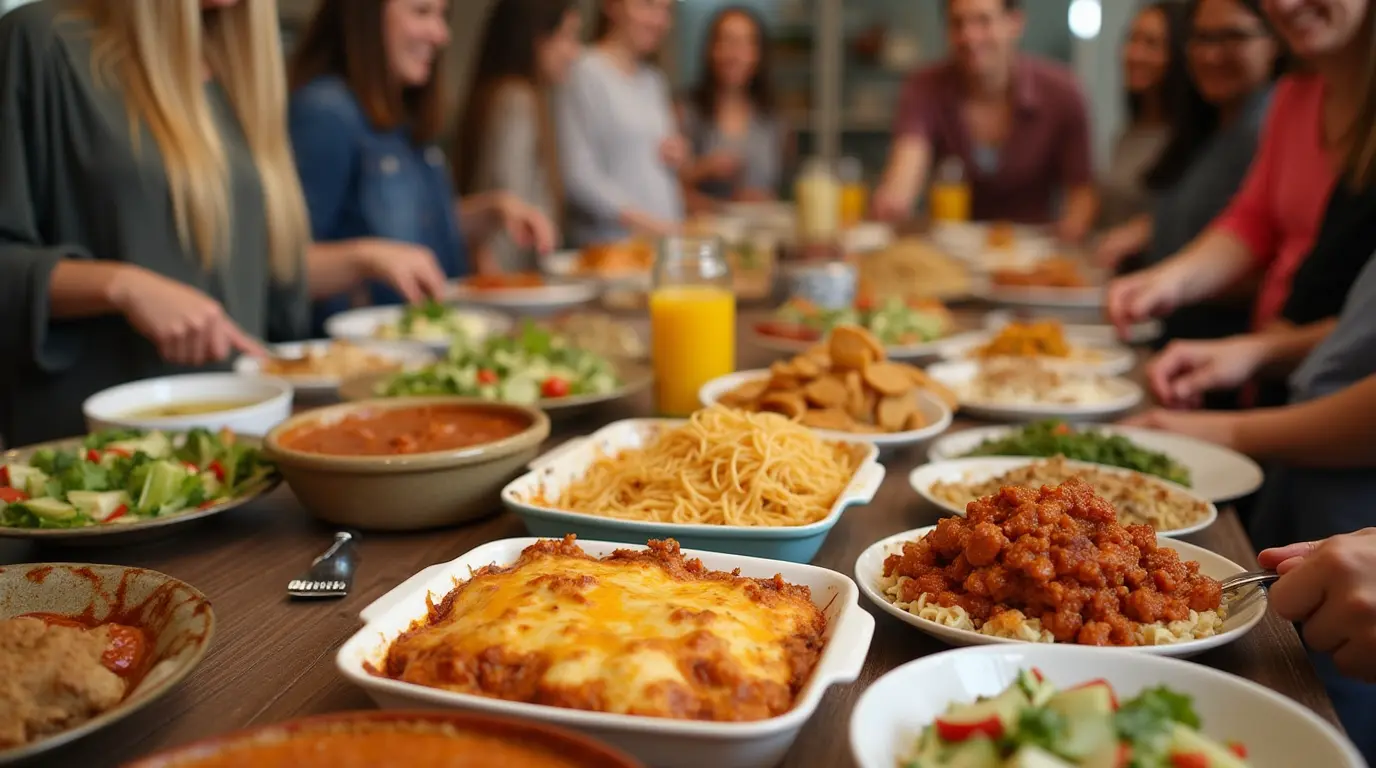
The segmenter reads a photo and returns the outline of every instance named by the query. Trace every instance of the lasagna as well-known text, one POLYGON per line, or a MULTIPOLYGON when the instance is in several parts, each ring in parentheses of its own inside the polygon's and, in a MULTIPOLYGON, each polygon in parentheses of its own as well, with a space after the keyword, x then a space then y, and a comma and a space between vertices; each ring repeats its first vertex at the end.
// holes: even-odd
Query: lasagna
POLYGON ((584 553, 571 534, 561 541, 545 540, 526 548, 513 564, 484 566, 436 603, 427 597, 428 613, 392 642, 375 674, 429 687, 508 700, 593 711, 690 720, 747 721, 767 719, 788 711, 820 658, 827 621, 806 587, 786 583, 781 576, 762 580, 705 568, 700 560, 684 558, 675 540, 651 541, 647 550, 619 550, 599 559, 584 553))

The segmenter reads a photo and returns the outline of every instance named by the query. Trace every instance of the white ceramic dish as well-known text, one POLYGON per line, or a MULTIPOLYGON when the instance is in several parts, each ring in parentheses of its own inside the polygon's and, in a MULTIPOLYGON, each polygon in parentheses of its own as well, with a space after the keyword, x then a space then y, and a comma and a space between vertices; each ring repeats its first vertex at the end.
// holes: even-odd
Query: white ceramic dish
MULTIPOLYGON (((1264 476, 1261 467, 1249 457, 1227 448, 1190 437, 1152 430, 1112 425, 1088 425, 1082 428, 1123 437, 1144 448, 1167 455, 1190 471, 1191 491, 1202 498, 1218 503, 1247 496, 1259 488, 1264 476)), ((999 439, 1021 428, 1012 426, 995 426, 968 430, 945 435, 933 442, 928 449, 929 459, 934 462, 964 457, 986 441, 999 439)))
MULTIPOLYGON (((861 591, 868 599, 886 613, 928 634, 954 646, 986 645, 1040 647, 1051 645, 991 636, 967 630, 952 628, 914 615, 895 606, 883 594, 880 584, 883 573, 883 562, 888 555, 901 551, 904 543, 919 539, 933 530, 932 525, 888 537, 868 547, 856 561, 855 577, 861 591)), ((1263 591, 1254 596, 1241 599, 1238 610, 1226 617, 1221 632, 1211 637, 1165 645, 1125 647, 1117 650, 1118 654, 1188 657, 1234 642, 1253 629, 1265 616, 1268 604, 1263 591)), ((1159 538, 1159 546, 1176 550, 1183 561, 1199 561, 1201 573, 1220 580, 1246 571, 1241 566, 1211 551, 1176 539, 1159 538)))
MULTIPOLYGON (((751 330, 753 341, 760 347, 783 354, 796 355, 801 354, 821 343, 821 340, 813 341, 795 339, 764 333, 757 328, 751 330)), ((944 340, 940 339, 934 341, 916 344, 885 346, 885 354, 891 361, 914 361, 935 358, 940 355, 944 340)))
MULTIPOLYGON (((707 568, 728 571, 739 568, 744 576, 770 578, 779 574, 785 581, 810 587, 813 601, 827 616, 826 645, 812 675, 789 713, 766 720, 740 723, 688 721, 574 710, 451 692, 379 677, 368 672, 365 663, 379 664, 389 644, 415 620, 427 615, 427 597, 440 598, 478 567, 515 561, 522 550, 539 539, 505 539, 485 544, 455 560, 424 569, 364 609, 360 615, 365 625, 342 645, 336 659, 338 668, 345 677, 364 689, 383 708, 444 708, 477 711, 541 721, 581 731, 622 749, 657 768, 765 768, 779 763, 831 684, 854 682, 862 668, 874 630, 874 620, 858 603, 858 591, 853 581, 840 573, 805 565, 707 552, 684 551, 685 556, 700 558, 707 568)), ((604 555, 628 545, 580 540, 579 545, 592 556, 604 555)))
MULTIPOLYGON (((1132 349, 1115 342, 1076 336, 1072 330, 1067 328, 1064 335, 1074 354, 1066 358, 1039 357, 1039 360, 1049 367, 1067 370, 1087 370, 1107 376, 1119 375, 1130 371, 1136 363, 1136 355, 1132 349)), ((993 331, 975 331, 951 337, 937 343, 938 353, 943 359, 950 361, 970 361, 977 349, 989 343, 998 333, 993 331)))
MULTIPOLYGON (((405 369, 417 368, 433 362, 436 356, 423 345, 403 342, 372 341, 358 344, 372 354, 400 365, 405 369)), ((297 395, 310 396, 333 394, 344 380, 336 376, 304 376, 278 376, 292 385, 297 395)), ((313 351, 324 352, 335 342, 327 339, 273 345, 270 350, 273 355, 283 358, 300 358, 313 351)), ((247 376, 263 376, 261 359, 241 355, 235 362, 234 372, 247 376)))
MULTIPOLYGON (((1067 335, 1092 343, 1103 345, 1124 342, 1131 344, 1147 344, 1159 338, 1164 331, 1163 324, 1158 320, 1149 320, 1129 326, 1126 336, 1121 338, 1113 326, 1104 324, 1082 323, 1068 323, 1064 325, 1067 335)), ((984 328, 990 331, 998 331, 1011 322, 1019 320, 1057 319, 1052 312, 1050 317, 1034 311, 1013 311, 1004 309, 991 311, 984 315, 984 328)), ((1082 315, 1082 312, 1070 312, 1069 315, 1082 315)))
POLYGON ((1122 699, 1134 696, 1144 690, 1163 685, 1191 697, 1206 734, 1219 741, 1238 740, 1248 748, 1248 764, 1256 768, 1296 768, 1301 765, 1328 768, 1366 768, 1367 764, 1348 740, 1312 711, 1256 683, 1198 664, 1104 648, 1028 645, 970 648, 936 654, 905 664, 882 676, 863 693, 852 714, 849 728, 852 753, 859 768, 897 768, 921 732, 953 702, 966 702, 1001 692, 1016 680, 1019 671, 1035 667, 1056 686, 1064 688, 1098 678, 1106 679, 1122 699))
MULTIPOLYGON (((401 319, 405 310, 400 306, 376 306, 345 311, 328 318, 325 323, 325 331, 330 338, 361 342, 379 340, 379 332, 383 327, 395 324, 401 319)), ((489 336, 507 334, 513 327, 513 321, 505 314, 478 308, 464 308, 458 312, 466 318, 463 322, 471 324, 475 333, 469 341, 477 342, 489 336)), ((413 338, 385 339, 389 341, 398 341, 424 344, 438 354, 445 354, 451 345, 452 337, 437 337, 430 338, 413 338)))
POLYGON ((517 314, 536 315, 550 314, 587 304, 597 299, 600 293, 600 288, 596 281, 575 279, 552 281, 543 286, 481 289, 475 289, 460 282, 451 283, 451 291, 448 298, 466 305, 487 307, 517 314))
POLYGON ((587 539, 642 543, 650 539, 675 538, 683 547, 794 562, 810 562, 842 515, 851 507, 869 504, 885 476, 885 469, 877 463, 878 449, 870 445, 850 483, 824 519, 799 527, 761 527, 663 523, 615 519, 556 509, 532 502, 536 497, 557 498, 567 484, 584 475, 597 458, 646 445, 660 430, 684 424, 681 420, 635 419, 615 422, 587 437, 573 438, 531 463, 531 471, 510 483, 502 492, 503 503, 521 518, 532 535, 554 538, 570 532, 587 539))
POLYGON ((292 385, 281 379, 269 377, 246 377, 231 373, 206 373, 170 376, 141 380, 117 386, 95 394, 84 401, 83 412, 89 431, 115 428, 132 428, 150 430, 185 431, 198 426, 212 430, 226 429, 246 435, 262 436, 290 415, 293 397, 292 385), (149 418, 137 414, 157 407, 200 402, 244 402, 252 405, 230 410, 163 418, 149 418))
MULTIPOLYGON (((912 488, 928 502, 958 516, 965 516, 965 505, 951 503, 932 494, 931 487, 938 482, 976 482, 988 479, 1045 459, 1022 457, 976 457, 938 461, 919 466, 910 473, 909 482, 912 488)), ((1147 481, 1163 486, 1207 505, 1208 512, 1206 517, 1187 527, 1165 531, 1158 531, 1158 536, 1173 537, 1184 536, 1204 530, 1217 520, 1218 512, 1214 504, 1189 489, 1155 477, 1143 476, 1147 481)), ((1068 460, 1067 466, 1090 468, 1104 473, 1124 476, 1141 475, 1130 470, 1068 460)))
MULTIPOLYGON (((1019 403, 1015 404, 968 400, 961 397, 960 409, 974 417, 1007 422, 1023 422, 1054 418, 1070 421, 1103 419, 1124 413, 1137 406, 1145 395, 1140 385, 1121 377, 1108 377, 1107 382, 1111 395, 1109 399, 1099 402, 1084 404, 1050 403, 1019 403)), ((933 378, 960 393, 979 371, 979 363, 966 361, 934 364, 925 370, 933 378)))
MULTIPOLYGON (((927 423, 923 429, 887 434, 858 434, 827 430, 812 430, 827 440, 867 443, 875 446, 881 451, 890 451, 914 446, 935 437, 949 428, 953 418, 952 412, 940 400, 920 390, 917 394, 919 407, 927 423)), ((748 382, 769 377, 769 370, 753 370, 737 372, 711 380, 699 390, 699 400, 705 407, 715 405, 721 397, 748 382)))
POLYGON ((636 272, 614 275, 605 275, 589 274, 582 271, 581 264, 581 250, 563 250, 546 255, 540 259, 541 270, 549 275, 571 281, 576 280, 606 289, 617 288, 625 290, 648 290, 651 285, 651 277, 649 272, 636 272))

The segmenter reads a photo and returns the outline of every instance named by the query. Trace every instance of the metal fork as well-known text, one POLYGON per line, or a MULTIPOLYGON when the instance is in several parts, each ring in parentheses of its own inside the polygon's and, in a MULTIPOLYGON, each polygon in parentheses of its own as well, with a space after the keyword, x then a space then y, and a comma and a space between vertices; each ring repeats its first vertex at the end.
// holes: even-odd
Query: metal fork
POLYGON ((1221 581, 1223 603, 1233 614, 1238 613, 1259 597, 1265 594, 1263 586, 1279 579, 1280 575, 1270 570, 1239 573, 1221 581))
POLYGON ((290 597, 300 599, 335 599, 347 596, 357 563, 357 557, 354 544, 359 538, 357 533, 342 531, 335 534, 334 541, 327 551, 313 560, 307 574, 288 583, 287 592, 290 597))

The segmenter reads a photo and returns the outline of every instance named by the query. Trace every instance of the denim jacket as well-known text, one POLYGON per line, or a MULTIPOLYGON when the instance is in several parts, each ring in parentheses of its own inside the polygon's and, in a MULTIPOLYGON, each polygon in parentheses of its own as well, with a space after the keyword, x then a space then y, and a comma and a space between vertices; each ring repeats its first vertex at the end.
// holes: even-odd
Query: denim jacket
MULTIPOLYGON (((444 155, 436 145, 419 146, 412 142, 407 127, 382 132, 373 127, 346 82, 330 75, 312 81, 292 94, 289 106, 289 128, 315 241, 326 242, 368 237, 400 241, 425 246, 434 252, 447 275, 456 278, 469 270, 467 253, 454 211, 454 200, 444 155)), ((326 317, 350 307, 350 296, 342 295, 317 301, 314 318, 317 334, 326 317)), ((399 304, 403 299, 387 286, 371 283, 369 290, 373 304, 399 304)))

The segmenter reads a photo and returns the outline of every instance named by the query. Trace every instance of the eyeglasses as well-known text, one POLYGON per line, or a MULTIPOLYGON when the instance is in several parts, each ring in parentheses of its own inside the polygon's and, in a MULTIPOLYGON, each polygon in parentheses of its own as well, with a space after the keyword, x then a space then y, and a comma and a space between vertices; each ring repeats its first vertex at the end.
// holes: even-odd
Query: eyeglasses
POLYGON ((1256 39, 1270 37, 1267 32, 1257 29, 1250 30, 1238 29, 1220 29, 1216 30, 1193 30, 1187 39, 1189 45, 1200 48, 1211 47, 1221 47, 1234 48, 1256 39))

